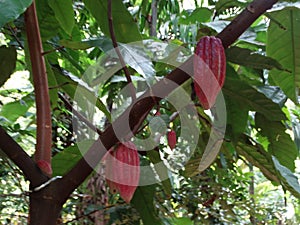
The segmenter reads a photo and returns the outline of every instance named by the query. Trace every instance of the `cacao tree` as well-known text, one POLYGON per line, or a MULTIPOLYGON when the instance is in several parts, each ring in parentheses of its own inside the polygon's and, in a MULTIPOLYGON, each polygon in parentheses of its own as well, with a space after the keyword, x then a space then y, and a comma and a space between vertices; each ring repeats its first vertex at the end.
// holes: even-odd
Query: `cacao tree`
POLYGON ((1 156, 0 223, 9 224, 150 224, 264 224, 298 222, 300 187, 298 182, 299 168, 299 105, 298 101, 300 53, 299 24, 300 11, 298 1, 255 0, 251 1, 213 1, 123 0, 44 1, 5 1, 1 2, 0 15, 0 150, 1 156), (288 206, 295 211, 293 218, 284 213, 288 206))

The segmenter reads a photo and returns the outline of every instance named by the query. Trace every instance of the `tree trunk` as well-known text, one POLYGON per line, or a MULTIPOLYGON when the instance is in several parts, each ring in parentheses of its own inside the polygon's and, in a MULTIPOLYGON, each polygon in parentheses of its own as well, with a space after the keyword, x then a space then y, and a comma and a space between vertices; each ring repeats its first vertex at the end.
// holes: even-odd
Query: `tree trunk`
POLYGON ((30 215, 28 224, 31 225, 56 225, 63 205, 54 200, 51 196, 44 195, 42 191, 41 193, 34 193, 30 194, 30 215))

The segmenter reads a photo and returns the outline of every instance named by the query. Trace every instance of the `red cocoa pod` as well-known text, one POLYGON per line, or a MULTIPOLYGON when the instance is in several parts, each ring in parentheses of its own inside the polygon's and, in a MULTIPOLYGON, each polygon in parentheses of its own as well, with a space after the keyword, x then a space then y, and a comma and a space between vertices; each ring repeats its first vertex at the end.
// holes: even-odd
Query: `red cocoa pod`
POLYGON ((104 157, 105 169, 106 182, 109 187, 111 192, 114 193, 118 192, 125 202, 129 203, 131 200, 137 187, 139 182, 140 172, 140 163, 139 156, 137 150, 135 146, 132 142, 126 142, 120 144, 115 148, 108 151, 104 157))
POLYGON ((169 146, 171 150, 175 148, 176 144, 176 132, 174 130, 170 130, 172 131, 169 131, 167 135, 168 143, 169 146))
POLYGON ((217 97, 223 85, 225 80, 226 70, 226 63, 225 52, 222 43, 220 39, 212 36, 206 36, 201 38, 197 44, 195 51, 194 60, 194 86, 196 94, 200 102, 204 109, 210 109, 215 103, 217 97))
POLYGON ((161 116, 161 114, 158 110, 155 114, 155 116, 161 116))
POLYGON ((39 160, 36 162, 38 166, 41 170, 43 172, 47 175, 50 176, 52 175, 52 168, 50 163, 44 160, 39 160))

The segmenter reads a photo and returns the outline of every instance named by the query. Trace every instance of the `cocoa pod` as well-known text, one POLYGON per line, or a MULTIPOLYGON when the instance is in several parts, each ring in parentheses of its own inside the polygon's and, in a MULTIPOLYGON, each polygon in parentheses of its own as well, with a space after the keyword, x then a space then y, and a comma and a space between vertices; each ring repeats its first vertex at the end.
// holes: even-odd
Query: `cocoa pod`
POLYGON ((225 80, 226 70, 226 63, 225 52, 222 43, 220 39, 212 36, 206 36, 201 38, 197 44, 195 51, 194 60, 194 88, 197 96, 200 102, 204 109, 210 109, 215 103, 217 97, 223 85, 225 80))
POLYGON ((154 116, 161 116, 161 113, 158 111, 157 111, 154 116))
POLYGON ((119 144, 116 148, 110 149, 103 158, 105 166, 105 173, 107 185, 109 186, 111 193, 116 193, 118 192, 125 202, 129 203, 131 200, 137 187, 139 182, 140 172, 140 163, 139 156, 137 150, 135 146, 132 142, 127 142, 119 144))
POLYGON ((168 144, 171 150, 175 148, 177 142, 176 139, 176 132, 173 130, 172 130, 168 132, 167 136, 168 144))

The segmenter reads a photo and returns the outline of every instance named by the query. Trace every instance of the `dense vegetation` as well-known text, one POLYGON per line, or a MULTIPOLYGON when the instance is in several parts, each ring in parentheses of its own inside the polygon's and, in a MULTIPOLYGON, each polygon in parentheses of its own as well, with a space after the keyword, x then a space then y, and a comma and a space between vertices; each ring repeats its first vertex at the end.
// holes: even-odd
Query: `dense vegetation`
POLYGON ((299 205, 300 187, 298 181, 299 169, 300 125, 299 91, 300 83, 300 10, 298 1, 257 0, 253 1, 205 0, 188 1, 160 0, 90 0, 76 1, 40 0, 32 4, 32 0, 3 0, 0 11, 0 224, 147 224, 300 224, 300 209, 299 205), (193 73, 192 56, 198 40, 204 36, 215 36, 220 38, 226 51, 226 80, 215 106, 209 110, 204 111, 194 91, 191 77, 193 73), (125 203, 119 194, 111 193, 105 181, 102 158, 106 151, 120 142, 131 139, 138 146, 141 168, 140 183, 130 204, 125 203), (176 131, 177 143, 172 151, 168 145, 167 131, 176 131))

